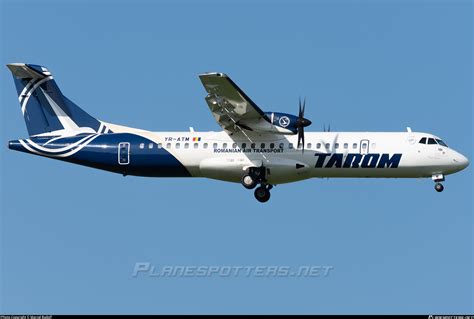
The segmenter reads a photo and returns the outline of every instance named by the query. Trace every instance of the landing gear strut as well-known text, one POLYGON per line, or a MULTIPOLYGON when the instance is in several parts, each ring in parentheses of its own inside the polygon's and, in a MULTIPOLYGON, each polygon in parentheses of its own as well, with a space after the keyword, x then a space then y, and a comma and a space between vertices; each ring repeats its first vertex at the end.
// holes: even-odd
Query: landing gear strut
POLYGON ((266 177, 265 179, 266 173, 266 167, 250 167, 247 173, 243 175, 241 179, 241 183, 245 188, 250 189, 254 188, 259 184, 261 185, 255 189, 254 194, 256 199, 260 202, 267 202, 270 198, 270 191, 274 186, 267 184, 266 177))
POLYGON ((432 180, 436 183, 434 187, 437 192, 442 192, 444 189, 444 187, 440 182, 444 181, 445 179, 443 174, 435 174, 432 176, 432 180))

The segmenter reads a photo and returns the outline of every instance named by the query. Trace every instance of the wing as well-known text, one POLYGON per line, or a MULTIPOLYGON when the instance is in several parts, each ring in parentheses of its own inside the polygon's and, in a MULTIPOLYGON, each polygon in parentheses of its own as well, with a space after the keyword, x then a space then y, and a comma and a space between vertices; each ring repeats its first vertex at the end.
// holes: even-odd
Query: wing
POLYGON ((199 76, 208 94, 205 99, 213 115, 220 126, 229 133, 234 133, 243 129, 252 131, 259 127, 271 124, 270 120, 258 106, 225 74, 221 73, 206 73, 199 76))

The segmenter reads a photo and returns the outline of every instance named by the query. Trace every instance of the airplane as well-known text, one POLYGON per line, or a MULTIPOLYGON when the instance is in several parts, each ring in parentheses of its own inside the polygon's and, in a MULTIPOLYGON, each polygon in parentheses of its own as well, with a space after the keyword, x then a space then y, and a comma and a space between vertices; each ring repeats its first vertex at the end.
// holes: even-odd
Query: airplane
POLYGON ((412 131, 409 127, 406 132, 332 132, 328 129, 321 132, 303 132, 312 122, 304 116, 306 103, 300 99, 298 115, 276 112, 263 112, 225 73, 201 73, 199 77, 207 93, 205 100, 212 114, 222 130, 218 132, 198 132, 191 128, 189 132, 156 132, 104 122, 90 115, 61 93, 50 71, 44 66, 21 63, 6 64, 13 76, 23 116, 29 134, 28 138, 9 141, 9 149, 126 175, 153 177, 201 177, 243 184, 246 189, 254 189, 255 198, 260 202, 267 202, 270 198, 270 190, 276 185, 315 178, 432 178, 437 192, 443 192, 445 176, 461 171, 470 164, 467 158, 447 145, 443 140, 432 134, 412 131))

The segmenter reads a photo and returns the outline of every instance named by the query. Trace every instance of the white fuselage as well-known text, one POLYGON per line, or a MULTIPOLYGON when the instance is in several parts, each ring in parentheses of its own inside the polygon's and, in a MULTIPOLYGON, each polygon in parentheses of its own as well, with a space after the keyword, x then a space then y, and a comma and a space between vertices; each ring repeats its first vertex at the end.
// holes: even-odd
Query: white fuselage
MULTIPOLYGON (((257 134, 236 134, 230 135, 225 132, 151 132, 108 124, 116 132, 132 130, 134 134, 139 134, 157 143, 151 146, 150 152, 156 147, 164 148, 176 158, 190 173, 193 177, 203 177, 234 182, 239 182, 245 171, 250 167, 259 167, 264 166, 267 170, 267 183, 280 184, 316 177, 353 177, 410 178, 431 177, 436 174, 447 175, 461 170, 468 165, 468 161, 463 155, 448 147, 437 144, 433 145, 420 144, 419 140, 423 137, 438 138, 431 134, 415 132, 306 132, 305 137, 305 149, 297 149, 297 135, 257 134)), ((144 144, 144 149, 150 147, 144 144)))

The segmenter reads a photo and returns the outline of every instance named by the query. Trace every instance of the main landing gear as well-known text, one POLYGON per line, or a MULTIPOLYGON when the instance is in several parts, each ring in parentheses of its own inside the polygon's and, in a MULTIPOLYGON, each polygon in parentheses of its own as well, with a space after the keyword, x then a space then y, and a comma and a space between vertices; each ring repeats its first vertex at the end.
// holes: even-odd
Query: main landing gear
POLYGON ((265 167, 251 167, 246 174, 242 176, 241 180, 241 184, 247 189, 251 189, 255 188, 259 184, 261 185, 255 189, 254 194, 256 199, 260 202, 267 202, 270 198, 270 190, 274 187, 266 183, 265 175, 265 167))
POLYGON ((249 189, 253 189, 257 185, 257 181, 250 175, 248 174, 244 174, 241 179, 241 183, 245 188, 249 189))
POLYGON ((256 188, 254 193, 255 197, 258 201, 263 203, 268 201, 270 198, 270 191, 273 187, 272 185, 268 185, 262 184, 262 185, 256 188))
POLYGON ((436 183, 434 187, 437 192, 442 192, 444 189, 444 187, 440 182, 444 181, 445 179, 443 174, 435 174, 432 176, 432 180, 436 183))

